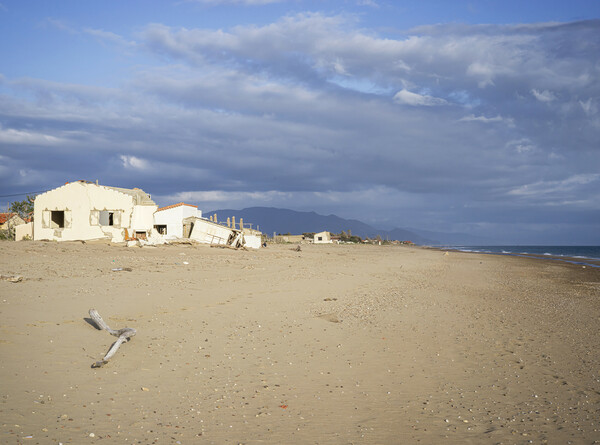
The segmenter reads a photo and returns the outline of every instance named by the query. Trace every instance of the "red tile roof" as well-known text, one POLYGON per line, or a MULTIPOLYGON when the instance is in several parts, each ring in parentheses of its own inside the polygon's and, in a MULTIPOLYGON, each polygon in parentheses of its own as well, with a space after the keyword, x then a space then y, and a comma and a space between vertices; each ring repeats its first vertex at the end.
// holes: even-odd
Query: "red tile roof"
POLYGON ((181 206, 188 206, 196 208, 198 207, 196 205, 192 205, 181 202, 179 203, 167 206, 157 209, 157 211, 160 211, 178 207, 181 206))
POLYGON ((0 224, 3 224, 7 222, 12 216, 16 215, 16 213, 0 213, 0 224))

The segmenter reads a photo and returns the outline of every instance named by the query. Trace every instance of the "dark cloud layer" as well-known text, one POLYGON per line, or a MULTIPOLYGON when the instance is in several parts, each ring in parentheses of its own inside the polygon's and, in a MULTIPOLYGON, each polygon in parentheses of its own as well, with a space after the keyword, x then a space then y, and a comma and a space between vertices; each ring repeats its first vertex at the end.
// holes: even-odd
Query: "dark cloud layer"
POLYGON ((145 188, 163 205, 183 199, 207 208, 267 205, 339 214, 387 227, 402 225, 434 230, 468 231, 512 242, 573 242, 600 243, 600 21, 502 26, 437 25, 415 28, 397 39, 383 38, 349 17, 308 13, 285 17, 266 26, 241 26, 226 30, 176 28, 152 23, 132 37, 94 31, 94 37, 113 43, 115 52, 126 50, 154 60, 152 64, 138 65, 119 87, 91 86, 51 82, 44 79, 0 77, 0 189, 6 194, 51 188, 74 179, 98 179, 105 184, 145 188))

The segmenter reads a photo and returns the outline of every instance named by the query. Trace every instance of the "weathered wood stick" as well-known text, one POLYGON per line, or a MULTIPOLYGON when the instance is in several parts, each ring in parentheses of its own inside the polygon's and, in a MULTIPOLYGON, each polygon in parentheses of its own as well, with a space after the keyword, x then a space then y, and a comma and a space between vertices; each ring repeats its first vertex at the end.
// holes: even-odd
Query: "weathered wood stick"
POLYGON ((108 352, 101 361, 98 361, 92 364, 92 368, 97 368, 102 366, 110 360, 122 344, 127 341, 132 337, 136 335, 136 330, 128 327, 117 330, 113 330, 107 325, 99 314, 95 309, 90 309, 89 314, 92 319, 99 328, 106 331, 112 335, 118 337, 117 341, 112 345, 108 352))

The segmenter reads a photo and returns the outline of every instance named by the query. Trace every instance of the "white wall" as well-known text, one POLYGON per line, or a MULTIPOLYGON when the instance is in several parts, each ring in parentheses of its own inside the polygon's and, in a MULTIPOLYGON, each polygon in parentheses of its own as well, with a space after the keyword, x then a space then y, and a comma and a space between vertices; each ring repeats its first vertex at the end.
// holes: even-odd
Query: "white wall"
POLYGON ((246 234, 245 232, 244 237, 245 244, 244 246, 248 248, 259 249, 261 248, 261 244, 262 240, 260 235, 256 235, 246 234))
POLYGON ((133 208, 131 226, 132 231, 147 231, 153 227, 154 218, 154 214, 158 206, 139 205, 135 205, 133 208))
POLYGON ((15 226, 15 241, 20 241, 27 237, 31 239, 33 239, 33 222, 29 222, 29 223, 22 224, 15 226))

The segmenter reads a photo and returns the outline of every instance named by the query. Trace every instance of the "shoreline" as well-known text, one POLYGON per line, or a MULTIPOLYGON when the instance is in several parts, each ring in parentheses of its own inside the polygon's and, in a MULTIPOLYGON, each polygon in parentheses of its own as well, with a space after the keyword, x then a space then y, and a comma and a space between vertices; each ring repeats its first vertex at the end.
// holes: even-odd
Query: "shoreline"
POLYGON ((132 248, 97 244, 21 242, 0 244, 0 274, 24 276, 20 283, 0 282, 0 442, 5 443, 109 443, 113 442, 172 443, 352 443, 513 443, 594 442, 600 433, 597 410, 600 405, 600 340, 596 332, 600 315, 600 270, 556 261, 533 261, 529 258, 442 251, 414 246, 312 245, 271 245, 255 252, 184 245, 132 248), (106 353, 114 338, 87 323, 89 308, 95 308, 111 328, 135 327, 138 334, 122 346, 108 364, 95 370, 90 367, 106 353))
MULTIPOLYGON (((465 246, 464 248, 454 247, 427 247, 428 248, 437 249, 441 251, 458 252, 472 254, 492 255, 518 257, 543 260, 558 261, 570 264, 582 266, 587 266, 596 268, 600 268, 600 258, 581 256, 560 255, 549 253, 537 254, 539 253, 515 252, 511 252, 507 251, 497 252, 481 250, 470 250, 470 246, 465 246)), ((496 248, 505 247, 522 247, 520 246, 491 246, 496 248)), ((473 249, 480 248, 477 246, 471 248, 473 249)), ((552 247, 564 247, 562 246, 549 246, 552 247)), ((525 248, 529 246, 521 246, 525 248)))

